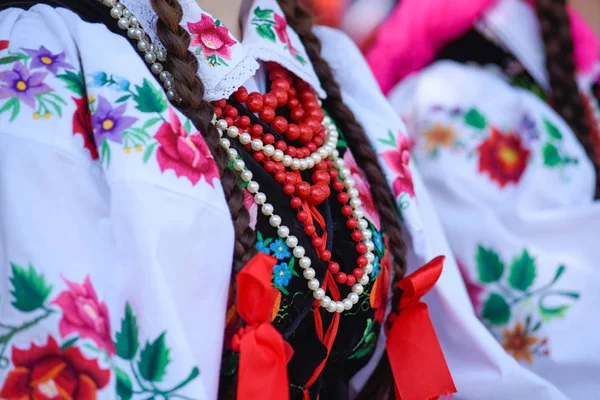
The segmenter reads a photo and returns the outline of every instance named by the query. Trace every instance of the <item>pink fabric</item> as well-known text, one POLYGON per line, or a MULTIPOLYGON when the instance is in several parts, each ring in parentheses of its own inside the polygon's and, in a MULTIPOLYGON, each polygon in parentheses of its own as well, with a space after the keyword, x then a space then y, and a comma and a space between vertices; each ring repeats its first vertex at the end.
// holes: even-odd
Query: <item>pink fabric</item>
MULTIPOLYGON (((404 0, 399 3, 378 32, 373 46, 367 54, 367 59, 384 93, 388 93, 394 85, 408 75, 425 67, 445 45, 466 33, 472 26, 474 21, 498 0, 404 0)), ((584 20, 574 10, 569 10, 575 44, 575 61, 579 71, 588 71, 598 59, 598 40, 584 20)))

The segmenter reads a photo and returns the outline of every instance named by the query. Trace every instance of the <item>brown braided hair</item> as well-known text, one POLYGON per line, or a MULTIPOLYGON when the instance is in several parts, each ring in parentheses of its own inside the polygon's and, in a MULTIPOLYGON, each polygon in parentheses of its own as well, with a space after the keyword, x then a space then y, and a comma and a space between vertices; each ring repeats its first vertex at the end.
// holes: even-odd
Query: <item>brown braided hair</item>
MULTIPOLYGON (((175 89, 182 100, 178 107, 194 124, 202 134, 219 167, 223 189, 231 212, 236 238, 232 272, 233 277, 256 251, 254 246, 255 234, 249 227, 249 215, 243 203, 243 194, 238 185, 238 177, 228 166, 228 153, 220 146, 218 132, 211 122, 213 113, 211 104, 204 99, 204 85, 197 75, 198 63, 196 56, 189 51, 190 34, 180 26, 183 13, 179 0, 151 0, 151 4, 157 15, 157 33, 169 56, 166 63, 166 69, 174 75, 175 89)), ((377 156, 359 123, 350 109, 344 104, 339 87, 328 64, 321 56, 321 42, 312 31, 313 21, 309 13, 299 6, 297 0, 279 0, 280 5, 286 16, 288 23, 300 36, 322 85, 328 96, 324 103, 324 107, 346 137, 348 145, 361 169, 365 172, 370 185, 374 202, 381 219, 383 229, 388 237, 396 281, 404 277, 406 269, 406 246, 403 239, 393 195, 386 181, 382 170, 377 161, 377 156)), ((377 387, 377 393, 387 393, 377 399, 393 398, 393 381, 386 354, 378 367, 389 373, 380 372, 378 379, 387 380, 386 384, 379 382, 374 386, 370 381, 367 387, 377 387)), ((233 397, 235 392, 234 387, 222 388, 221 393, 227 397, 233 397)), ((393 304, 396 304, 401 294, 394 284, 393 304)), ((230 385, 235 385, 236 381, 235 376, 230 385)))
POLYGON ((600 168, 597 156, 592 140, 590 127, 586 118, 585 109, 576 79, 576 74, 574 62, 574 47, 569 17, 567 13, 565 0, 536 0, 536 10, 540 25, 541 34, 545 45, 546 67, 550 81, 551 91, 550 95, 554 108, 573 130, 578 140, 583 147, 587 155, 594 165, 596 175, 595 198, 600 198, 600 168))

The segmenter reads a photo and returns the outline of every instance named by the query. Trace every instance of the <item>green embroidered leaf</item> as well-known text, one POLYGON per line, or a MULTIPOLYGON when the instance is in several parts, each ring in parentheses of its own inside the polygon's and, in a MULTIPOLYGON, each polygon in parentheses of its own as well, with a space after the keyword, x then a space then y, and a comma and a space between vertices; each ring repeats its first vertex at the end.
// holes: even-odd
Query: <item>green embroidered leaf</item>
POLYGON ((12 108, 13 109, 10 121, 11 122, 15 119, 18 114, 20 107, 19 101, 17 97, 13 97, 4 104, 0 110, 0 114, 9 110, 12 108))
MULTIPOLYGON (((59 105, 50 100, 46 99, 45 102, 50 104, 54 108, 58 115, 58 116, 62 118, 62 113, 61 109, 59 105)), ((38 98, 39 100, 39 97, 38 98)))
POLYGON ((200 372, 198 368, 194 367, 186 379, 168 392, 172 393, 185 386, 200 375, 200 372))
POLYGON ((543 147, 542 152, 544 163, 547 166, 551 167, 555 167, 561 164, 561 157, 558 150, 554 145, 549 142, 546 142, 543 147))
POLYGON ((510 274, 508 280, 508 282, 512 288, 519 290, 524 292, 532 285, 536 275, 535 259, 530 256, 526 249, 525 249, 521 255, 517 257, 515 257, 510 267, 510 274))
POLYGON ((216 56, 216 60, 218 61, 218 64, 221 64, 227 67, 229 66, 224 60, 224 59, 219 56, 216 56))
POLYGON ((158 122, 162 121, 162 119, 158 117, 154 118, 153 118, 146 121, 143 126, 143 129, 147 129, 154 125, 158 122))
POLYGON ((114 367, 115 374, 116 378, 116 391, 118 396, 120 400, 130 400, 133 394, 133 389, 132 382, 130 378, 126 372, 117 367, 114 367))
POLYGON ((535 332, 541 327, 542 323, 540 320, 532 329, 531 331, 532 333, 535 332))
POLYGON ((265 9, 263 10, 259 8, 261 7, 257 7, 254 11, 254 14, 259 18, 271 18, 274 11, 269 9, 265 9))
POLYGON ((273 238, 268 238, 264 241, 264 245, 266 246, 270 244, 273 240, 273 238))
POLYGON ((336 147, 342 148, 346 148, 348 147, 347 143, 344 138, 339 138, 337 144, 336 142, 336 147))
POLYGON ((143 156, 143 163, 147 163, 147 162, 151 156, 153 154, 154 150, 158 144, 159 143, 155 142, 151 144, 150 144, 146 149, 143 156))
POLYGON ((188 119, 187 118, 184 124, 184 129, 189 133, 190 133, 192 128, 191 121, 188 119))
POLYGON ((145 380, 152 382, 161 382, 166 372, 166 368, 170 361, 169 358, 169 350, 166 346, 165 341, 165 336, 166 332, 163 332, 151 345, 148 341, 141 353, 140 361, 138 362, 138 366, 140 373, 145 380))
POLYGON ((43 274, 38 274, 30 263, 27 270, 21 266, 11 263, 13 277, 10 280, 14 288, 11 292, 15 300, 11 303, 14 307, 23 312, 30 312, 43 307, 44 304, 52 290, 52 286, 46 283, 43 274))
POLYGON ((484 283, 490 283, 498 281, 504 273, 504 265, 500 259, 499 255, 491 249, 486 249, 482 246, 478 245, 476 260, 479 276, 479 280, 484 283))
POLYGON ((61 75, 57 75, 57 78, 61 80, 66 83, 67 88, 75 93, 80 96, 84 96, 85 92, 85 87, 84 80, 83 76, 81 72, 77 73, 77 74, 71 71, 65 71, 65 73, 61 75))
POLYGON ((487 125, 487 123, 485 117, 477 110, 473 108, 472 107, 465 115, 465 122, 468 126, 469 125, 478 129, 484 129, 487 125))
POLYGON ((545 322, 549 322, 554 318, 564 318, 566 312, 572 305, 563 305, 558 307, 548 308, 544 307, 540 301, 539 308, 540 314, 542 318, 545 322))
POLYGON ((305 65, 307 63, 305 59, 302 56, 298 55, 297 54, 296 59, 300 64, 305 65))
POLYGON ((297 277, 299 277, 298 271, 297 273, 294 268, 295 261, 295 257, 291 257, 289 262, 288 263, 288 269, 291 273, 293 275, 297 277))
POLYGON ((125 95, 116 100, 116 103, 120 103, 126 101, 130 98, 131 98, 131 95, 129 94, 127 95, 125 95))
POLYGON ((232 351, 227 351, 223 359, 221 369, 221 374, 228 376, 232 376, 236 373, 239 362, 239 353, 232 351))
POLYGON ((545 119, 544 120, 544 124, 547 131, 550 136, 556 139, 560 140, 562 139, 562 135, 556 126, 552 124, 549 120, 545 119))
POLYGON ((388 130, 388 138, 386 139, 378 139, 378 141, 384 144, 394 147, 396 147, 396 140, 392 131, 390 130, 388 130))
POLYGON ((276 288, 284 294, 287 295, 289 295, 289 292, 283 287, 279 285, 277 285, 273 283, 272 286, 276 288))
POLYGON ((215 24, 217 27, 221 25, 221 21, 218 19, 216 19, 215 22, 215 24))
POLYGON ((121 322, 121 330, 116 335, 116 340, 115 345, 118 356, 126 360, 132 360, 136 354, 139 346, 138 335, 138 328, 136 318, 129 303, 127 301, 125 308, 125 316, 121 322))
POLYGON ((195 53, 196 55, 200 55, 202 52, 202 50, 200 46, 196 48, 195 53))
POLYGON ((134 100, 137 104, 136 108, 140 111, 150 113, 155 112, 160 114, 166 110, 168 106, 168 103, 162 92, 152 85, 150 81, 145 78, 141 87, 136 85, 137 94, 134 94, 134 100))
POLYGON ((491 323, 495 325, 501 325, 505 324, 509 321, 511 313, 510 307, 504 298, 500 295, 496 293, 492 293, 484 304, 482 313, 482 317, 487 320, 491 323))
POLYGON ((0 58, 0 65, 6 64, 13 63, 21 59, 21 57, 17 56, 10 56, 6 57, 0 58))
POLYGON ((567 268, 563 265, 560 265, 551 283, 553 284, 554 283, 559 279, 566 269, 567 268))
POLYGON ((262 37, 275 43, 276 42, 276 38, 275 34, 272 30, 270 25, 268 24, 262 24, 257 26, 257 33, 262 37))
POLYGON ((61 350, 65 350, 73 345, 79 338, 80 337, 76 336, 68 340, 61 346, 61 350))

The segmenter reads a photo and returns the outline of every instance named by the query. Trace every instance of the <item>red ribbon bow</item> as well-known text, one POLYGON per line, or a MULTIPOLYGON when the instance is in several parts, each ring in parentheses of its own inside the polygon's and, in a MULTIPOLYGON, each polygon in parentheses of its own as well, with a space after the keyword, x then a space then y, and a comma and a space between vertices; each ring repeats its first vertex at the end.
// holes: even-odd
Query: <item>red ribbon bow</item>
POLYGON ((428 313, 427 305, 421 301, 421 297, 431 290, 437 281, 441 274, 445 257, 439 256, 399 282, 398 287, 404 291, 399 303, 399 313, 394 320, 388 335, 386 347, 395 382, 396 394, 397 399, 406 400, 427 400, 434 399, 457 392, 428 313))
POLYGON ((237 276, 237 311, 239 315, 246 324, 245 328, 240 329, 232 339, 232 348, 240 353, 237 394, 237 399, 249 399, 282 400, 289 399, 289 392, 287 370, 287 363, 293 353, 291 347, 271 323, 271 314, 277 294, 277 289, 271 285, 271 281, 273 268, 277 261, 274 257, 259 252, 247 264, 237 276))

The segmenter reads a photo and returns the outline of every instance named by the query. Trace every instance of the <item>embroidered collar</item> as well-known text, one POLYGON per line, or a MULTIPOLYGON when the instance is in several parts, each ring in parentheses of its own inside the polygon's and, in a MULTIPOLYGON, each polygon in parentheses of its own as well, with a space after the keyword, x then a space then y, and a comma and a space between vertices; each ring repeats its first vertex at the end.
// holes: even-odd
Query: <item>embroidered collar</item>
MULTIPOLYGON (((311 85, 321 98, 326 98, 326 93, 322 88, 304 47, 296 32, 287 25, 286 19, 276 0, 247 0, 251 7, 246 7, 241 19, 244 37, 241 43, 236 40, 222 23, 204 10, 193 0, 180 0, 184 13, 181 24, 192 36, 190 50, 195 53, 199 61, 198 73, 205 85, 205 96, 207 100, 217 100, 228 97, 254 75, 260 66, 260 61, 266 62, 271 61, 278 63, 311 85)), ((156 33, 156 16, 148 0, 121 0, 139 20, 142 26, 154 43, 162 47, 156 33)))

